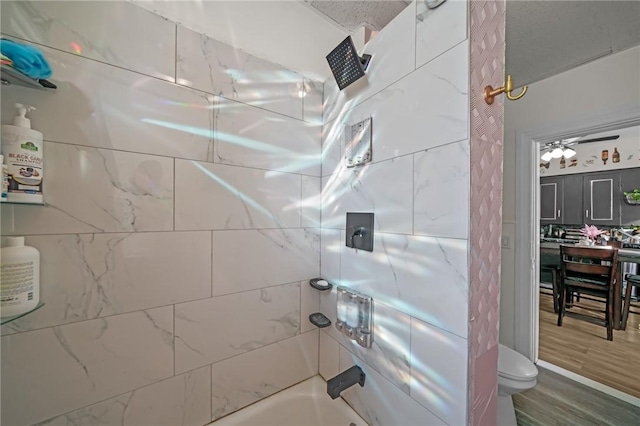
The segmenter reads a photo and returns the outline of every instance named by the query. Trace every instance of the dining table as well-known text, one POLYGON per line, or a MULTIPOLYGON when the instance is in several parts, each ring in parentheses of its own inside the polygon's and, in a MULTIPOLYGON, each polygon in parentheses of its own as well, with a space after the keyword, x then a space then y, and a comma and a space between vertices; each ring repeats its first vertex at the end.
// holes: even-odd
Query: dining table
MULTIPOLYGON (((623 248, 615 248, 618 252, 618 260, 619 264, 618 271, 618 275, 614 287, 614 306, 613 313, 614 329, 619 330, 624 328, 624 324, 622 324, 622 275, 622 263, 633 263, 640 264, 640 249, 632 248, 623 248)), ((540 244, 540 254, 555 255, 560 256, 560 246, 564 244, 553 242, 546 242, 542 241, 540 244)), ((604 249, 612 248, 609 246, 592 246, 604 249)), ((565 244, 568 245, 573 246, 576 244, 565 244)))

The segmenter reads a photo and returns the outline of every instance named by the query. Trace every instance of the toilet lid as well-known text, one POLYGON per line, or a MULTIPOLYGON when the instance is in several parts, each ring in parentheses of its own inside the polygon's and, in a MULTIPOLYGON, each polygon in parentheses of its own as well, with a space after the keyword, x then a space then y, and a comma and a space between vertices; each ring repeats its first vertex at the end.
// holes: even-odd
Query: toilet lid
POLYGON ((509 379, 519 381, 528 381, 533 379, 537 376, 538 372, 537 368, 531 361, 521 354, 503 345, 499 345, 498 364, 498 372, 499 376, 509 379))

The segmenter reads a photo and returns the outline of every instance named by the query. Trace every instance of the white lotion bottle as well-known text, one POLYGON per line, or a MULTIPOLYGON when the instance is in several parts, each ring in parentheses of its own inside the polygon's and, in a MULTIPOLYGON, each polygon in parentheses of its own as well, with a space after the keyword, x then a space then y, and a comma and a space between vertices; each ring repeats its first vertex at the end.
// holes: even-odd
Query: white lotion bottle
POLYGON ((18 111, 13 125, 2 125, 1 133, 2 143, 2 152, 7 166, 8 176, 8 201, 18 203, 30 203, 43 204, 43 167, 44 163, 43 152, 43 134, 31 129, 31 122, 25 115, 36 108, 18 103, 14 105, 18 111))
POLYGON ((23 314, 32 310, 39 304, 40 254, 37 249, 24 245, 24 237, 6 237, 6 245, 1 249, 0 286, 0 317, 9 317, 23 314))

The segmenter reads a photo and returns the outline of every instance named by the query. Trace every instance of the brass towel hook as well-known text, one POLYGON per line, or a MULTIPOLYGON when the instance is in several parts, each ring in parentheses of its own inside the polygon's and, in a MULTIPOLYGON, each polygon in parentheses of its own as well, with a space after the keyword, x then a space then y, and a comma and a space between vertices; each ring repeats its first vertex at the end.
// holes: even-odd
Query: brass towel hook
POLYGON ((512 78, 509 74, 506 81, 505 86, 495 89, 490 85, 485 87, 484 92, 484 97, 487 104, 491 105, 494 101, 494 97, 504 92, 509 100, 517 100, 523 97, 527 91, 528 86, 523 86, 521 93, 515 96, 511 94, 514 88, 512 78))

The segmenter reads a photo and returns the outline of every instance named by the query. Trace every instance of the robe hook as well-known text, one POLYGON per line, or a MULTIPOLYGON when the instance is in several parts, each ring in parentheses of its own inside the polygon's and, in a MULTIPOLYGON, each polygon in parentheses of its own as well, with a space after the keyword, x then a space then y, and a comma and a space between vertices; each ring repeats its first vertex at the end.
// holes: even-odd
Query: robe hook
POLYGON ((505 85, 496 89, 489 85, 485 87, 484 92, 484 97, 487 104, 491 105, 494 101, 494 97, 504 92, 509 100, 517 100, 523 97, 527 91, 528 86, 523 86, 520 94, 513 96, 512 92, 514 88, 512 79, 511 75, 508 75, 505 85))

